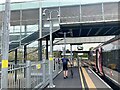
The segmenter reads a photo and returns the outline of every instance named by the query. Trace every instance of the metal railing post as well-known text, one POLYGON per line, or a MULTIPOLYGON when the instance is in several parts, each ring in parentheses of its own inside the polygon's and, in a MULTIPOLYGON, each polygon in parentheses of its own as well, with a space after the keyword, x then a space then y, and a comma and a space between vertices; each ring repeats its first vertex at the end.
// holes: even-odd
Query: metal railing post
POLYGON ((55 68, 56 72, 56 76, 57 75, 59 71, 58 70, 58 59, 56 63, 55 61, 56 65, 56 70, 55 68))
MULTIPOLYGON (((56 61, 54 59, 54 67, 53 72, 54 70, 54 76, 56 76, 56 61)), ((54 78, 54 77, 53 76, 53 78, 54 78)))
POLYGON ((44 58, 43 63, 43 84, 45 84, 46 78, 46 70, 45 65, 46 63, 44 58))
POLYGON ((26 71, 26 88, 31 88, 31 61, 26 61, 26 68, 27 66, 26 71))

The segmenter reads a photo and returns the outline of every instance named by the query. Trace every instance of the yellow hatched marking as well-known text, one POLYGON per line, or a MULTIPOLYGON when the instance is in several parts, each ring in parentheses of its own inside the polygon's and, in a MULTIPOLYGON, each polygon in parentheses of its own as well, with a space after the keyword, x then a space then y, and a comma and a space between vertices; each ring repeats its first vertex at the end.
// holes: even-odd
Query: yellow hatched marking
POLYGON ((89 89, 91 88, 93 88, 91 89, 96 88, 93 82, 84 68, 82 66, 82 70, 87 84, 89 89))

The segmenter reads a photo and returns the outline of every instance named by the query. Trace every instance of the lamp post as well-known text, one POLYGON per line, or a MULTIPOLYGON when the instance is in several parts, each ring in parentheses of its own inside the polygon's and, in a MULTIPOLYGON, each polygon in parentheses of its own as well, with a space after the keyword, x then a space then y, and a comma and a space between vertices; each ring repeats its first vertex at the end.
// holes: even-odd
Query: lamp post
POLYGON ((59 32, 59 34, 63 34, 64 36, 64 42, 63 53, 64 58, 66 54, 66 35, 72 33, 70 32, 59 32))
MULTIPOLYGON (((52 75, 53 69, 52 62, 53 64, 53 57, 52 53, 53 53, 52 40, 52 29, 53 25, 52 20, 52 14, 53 12, 57 12, 58 15, 56 16, 60 17, 59 12, 56 10, 51 11, 47 9, 44 9, 43 12, 44 17, 46 15, 46 11, 48 11, 49 15, 49 18, 47 19, 50 23, 50 49, 49 62, 49 77, 50 83, 48 87, 50 88, 54 88, 55 86, 53 83, 53 79, 52 75)), ((60 21, 60 20, 59 19, 59 21, 60 21)))

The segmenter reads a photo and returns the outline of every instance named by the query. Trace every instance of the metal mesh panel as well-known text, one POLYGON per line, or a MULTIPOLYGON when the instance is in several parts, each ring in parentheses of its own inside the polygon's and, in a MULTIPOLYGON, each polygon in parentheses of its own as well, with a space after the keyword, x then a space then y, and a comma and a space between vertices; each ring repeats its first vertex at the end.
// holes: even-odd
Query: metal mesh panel
POLYGON ((18 25, 20 25, 20 22, 22 19, 22 24, 25 25, 34 24, 38 23, 38 20, 39 16, 38 18, 39 12, 39 10, 37 9, 31 9, 33 10, 29 9, 31 10, 23 10, 19 11, 21 10, 11 11, 11 26, 18 25), (20 19, 21 17, 21 20, 20 19))
POLYGON ((15 26, 20 25, 20 11, 18 10, 16 11, 11 11, 10 24, 11 26, 15 26))
POLYGON ((27 10, 22 10, 22 17, 23 15, 22 19, 24 20, 33 19, 38 19, 39 11, 38 9, 31 9, 27 10))
POLYGON ((50 60, 46 61, 45 66, 45 80, 46 82, 49 78, 49 61, 50 60))
POLYGON ((118 19, 118 3, 105 3, 103 4, 104 10, 104 16, 105 20, 113 20, 118 19))
POLYGON ((31 25, 38 24, 38 18, 39 12, 38 14, 39 10, 37 9, 33 9, 35 10, 23 10, 22 13, 22 24, 25 25, 31 25))
POLYGON ((31 67, 31 87, 33 88, 37 85, 41 83, 42 83, 43 79, 43 75, 42 70, 43 72, 43 68, 42 64, 41 64, 37 62, 36 64, 31 67), (39 66, 40 64, 41 68, 39 66))
POLYGON ((20 11, 18 10, 14 11, 11 11, 11 21, 20 20, 20 11))
POLYGON ((32 21, 32 25, 34 22, 34 24, 39 22, 38 21, 39 15, 38 17, 39 13, 39 10, 37 9, 33 9, 35 10, 23 10, 22 13, 22 20, 23 22, 22 23, 28 22, 27 23, 31 21, 32 21))
POLYGON ((61 18, 61 23, 74 22, 79 22, 80 10, 80 6, 69 6, 65 7, 61 7, 60 9, 60 13, 61 15, 60 14, 61 18))
POLYGON ((102 5, 100 4, 93 4, 89 5, 82 5, 81 8, 81 14, 82 20, 80 21, 93 21, 102 20, 102 5))

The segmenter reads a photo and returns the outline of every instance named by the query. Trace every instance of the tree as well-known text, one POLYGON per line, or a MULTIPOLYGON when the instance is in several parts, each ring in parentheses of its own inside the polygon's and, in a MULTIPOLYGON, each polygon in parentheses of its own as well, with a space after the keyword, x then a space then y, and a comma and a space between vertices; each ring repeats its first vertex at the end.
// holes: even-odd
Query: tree
POLYGON ((73 54, 73 58, 77 58, 78 55, 75 51, 73 54))
POLYGON ((59 51, 54 51, 53 54, 55 57, 61 57, 61 52, 59 51))
POLYGON ((89 51, 93 50, 94 47, 90 47, 89 50, 89 51))
POLYGON ((15 59, 14 55, 15 56, 14 52, 10 52, 9 55, 9 61, 13 61, 15 59))

